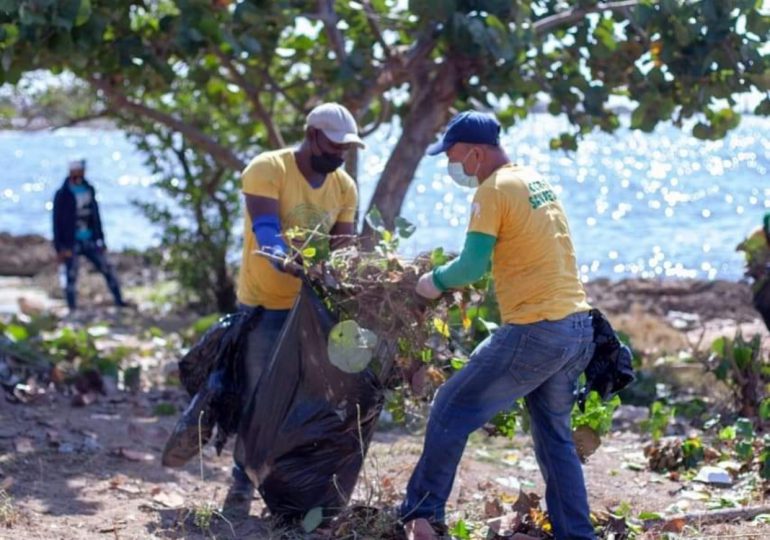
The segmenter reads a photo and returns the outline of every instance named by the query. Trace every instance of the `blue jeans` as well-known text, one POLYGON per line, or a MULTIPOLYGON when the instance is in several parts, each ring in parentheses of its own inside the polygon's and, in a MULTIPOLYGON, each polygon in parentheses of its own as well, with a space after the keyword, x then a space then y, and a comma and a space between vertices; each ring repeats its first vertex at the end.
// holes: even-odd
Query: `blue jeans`
POLYGON ((419 517, 440 522, 445 521, 445 506, 469 435, 488 421, 498 412, 511 409, 518 398, 525 397, 531 418, 531 428, 537 460, 546 485, 546 501, 556 539, 595 539, 589 517, 589 507, 581 465, 572 438, 571 413, 577 390, 577 379, 588 363, 594 351, 592 317, 586 312, 571 315, 559 321, 542 321, 529 325, 503 325, 476 348, 465 368, 452 376, 439 390, 433 404, 427 427, 423 452, 407 488, 406 498, 401 509, 401 517, 406 521, 419 517))
POLYGON ((72 256, 67 258, 64 262, 66 273, 65 295, 68 306, 70 310, 75 310, 77 293, 76 289, 79 265, 79 256, 83 255, 92 263, 96 270, 104 276, 108 287, 113 296, 116 305, 121 306, 125 305, 122 298, 120 287, 112 267, 107 259, 103 249, 96 245, 96 243, 90 240, 79 240, 75 243, 72 256))
MULTIPOLYGON (((242 407, 242 412, 245 413, 258 382, 264 370, 268 366, 273 349, 277 342, 284 325, 289 314, 289 310, 270 310, 264 309, 254 328, 250 332, 243 358, 244 364, 242 372, 245 379, 242 407)), ((237 482, 251 483, 242 465, 236 461, 232 471, 233 478, 237 482)), ((246 311, 254 308, 241 304, 238 309, 246 311)), ((236 441, 237 445, 241 441, 236 441)))

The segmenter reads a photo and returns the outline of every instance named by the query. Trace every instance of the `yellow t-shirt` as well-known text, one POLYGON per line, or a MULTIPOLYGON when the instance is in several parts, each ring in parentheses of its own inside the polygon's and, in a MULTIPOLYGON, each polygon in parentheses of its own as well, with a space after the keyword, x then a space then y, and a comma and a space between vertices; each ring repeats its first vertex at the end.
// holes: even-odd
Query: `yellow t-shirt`
POLYGON ((494 235, 497 239, 492 258, 492 271, 503 323, 526 324, 544 320, 559 320, 571 314, 591 309, 579 278, 575 254, 564 209, 549 184, 531 170, 510 164, 499 169, 479 186, 473 200, 468 231, 494 235))
MULTIPOLYGON (((242 190, 245 194, 277 199, 279 204, 279 216, 283 233, 297 226, 306 231, 316 230, 326 235, 337 222, 350 223, 354 222, 357 205, 357 190, 354 180, 341 168, 328 175, 321 187, 313 188, 301 173, 296 163, 293 148, 262 153, 252 160, 242 173, 242 190)), ((254 253, 259 247, 252 229, 251 219, 246 210, 244 222, 244 242, 237 294, 239 302, 251 306, 262 306, 268 309, 290 309, 302 285, 299 279, 279 271, 266 259, 254 253)))

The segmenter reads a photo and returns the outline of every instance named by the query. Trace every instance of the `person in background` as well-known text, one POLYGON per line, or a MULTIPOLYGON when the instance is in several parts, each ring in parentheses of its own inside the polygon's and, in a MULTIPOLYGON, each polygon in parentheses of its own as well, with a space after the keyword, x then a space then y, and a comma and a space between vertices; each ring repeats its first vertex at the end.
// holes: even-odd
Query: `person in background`
POLYGON ((766 326, 770 332, 770 211, 763 216, 763 225, 755 230, 742 242, 735 249, 744 252, 746 268, 745 275, 752 280, 753 305, 762 317, 766 326))
MULTIPOLYGON (((307 116, 304 139, 299 147, 261 153, 251 161, 242 173, 242 189, 245 201, 244 241, 237 293, 241 310, 262 309, 255 329, 250 331, 245 353, 246 364, 243 406, 247 406, 301 287, 301 280, 293 274, 292 266, 293 253, 287 242, 286 232, 293 229, 311 235, 304 240, 321 251, 341 247, 355 232, 355 218, 358 201, 355 181, 341 168, 346 152, 354 146, 364 148, 354 117, 345 107, 336 103, 325 103, 314 108, 307 116), (257 252, 264 252, 274 256, 272 262, 257 252)), ((237 440, 233 481, 226 497, 223 510, 236 517, 248 512, 254 493, 254 487, 237 457, 242 450, 241 441, 237 440)))
POLYGON ((94 187, 85 179, 86 162, 83 158, 69 162, 69 172, 62 185, 56 192, 53 203, 53 240, 58 262, 64 265, 66 276, 64 290, 66 299, 70 312, 76 311, 77 303, 77 282, 79 262, 79 256, 85 256, 105 278, 108 287, 113 296, 115 305, 119 307, 126 307, 117 278, 106 256, 106 248, 99 209, 96 199, 94 187))
POLYGON ((491 262, 496 294, 500 305, 502 325, 474 350, 467 365, 442 385, 435 398, 427 425, 423 452, 409 482, 400 514, 409 540, 433 540, 439 537, 436 529, 445 530, 445 507, 469 435, 499 412, 511 409, 519 398, 526 397, 536 457, 546 484, 545 496, 555 539, 595 539, 581 464, 572 438, 571 413, 576 396, 578 376, 583 372, 594 352, 592 316, 579 275, 565 212, 550 184, 531 170, 513 164, 500 145, 500 125, 494 117, 476 112, 463 112, 453 118, 441 140, 428 148, 428 155, 447 153, 449 177, 461 186, 475 189, 464 246, 458 258, 419 277, 416 293, 426 298, 436 299, 445 291, 462 287, 481 279, 491 262))

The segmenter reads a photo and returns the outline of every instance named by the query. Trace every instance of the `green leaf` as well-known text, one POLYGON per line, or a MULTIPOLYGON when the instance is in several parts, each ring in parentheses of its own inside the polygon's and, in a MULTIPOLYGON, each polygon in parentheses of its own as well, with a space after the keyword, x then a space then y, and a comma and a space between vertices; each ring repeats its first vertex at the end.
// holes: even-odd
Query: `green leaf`
POLYGON ((734 350, 734 356, 737 366, 742 370, 746 369, 750 364, 752 360, 753 356, 753 350, 749 347, 736 347, 734 350))
POLYGON ((448 257, 442 248, 439 247, 434 249, 431 253, 431 263, 433 267, 440 266, 444 264, 448 261, 448 257))
POLYGON ((317 251, 315 247, 308 247, 303 250, 302 251, 302 257, 307 259, 311 259, 316 256, 317 251))
POLYGON ((309 533, 313 531, 319 527, 323 521, 324 518, 323 513, 323 507, 315 507, 308 511, 304 517, 302 521, 302 528, 305 533, 309 533))
POLYGON ((91 0, 80 0, 80 3, 75 21, 75 26, 80 26, 86 23, 89 19, 92 13, 91 0))
POLYGON ((465 521, 461 519, 455 525, 450 531, 451 536, 459 540, 470 540, 470 530, 468 526, 465 521))
POLYGON ((366 222, 372 229, 381 233, 386 230, 384 221, 381 213, 377 207, 373 207, 368 213, 365 218, 366 222))
POLYGON ((727 343, 727 338, 723 337, 719 337, 712 342, 711 347, 712 352, 723 357, 725 354, 727 343))
POLYGON ((718 435, 719 439, 724 441, 731 440, 735 440, 736 436, 736 426, 727 426, 721 430, 718 435))
POLYGON ((416 229, 416 226, 406 219, 400 216, 397 216, 394 221, 396 229, 397 234, 403 239, 407 239, 413 235, 416 229))
POLYGON ((19 342, 27 340, 29 337, 29 333, 26 327, 16 324, 11 323, 6 326, 4 332, 7 337, 15 342, 19 342))
POLYGON ((458 371, 465 367, 467 364, 469 360, 468 359, 460 358, 453 358, 450 360, 450 364, 453 370, 458 371))
POLYGON ((736 431, 736 435, 744 439, 753 439, 755 436, 754 426, 750 420, 746 418, 739 418, 735 424, 736 431))
POLYGON ((9 46, 13 45, 17 41, 19 34, 19 30, 17 26, 13 24, 2 24, 0 27, 0 45, 5 46, 9 46))
POLYGON ((353 320, 346 320, 338 323, 331 329, 328 339, 327 350, 329 361, 337 368, 347 373, 357 373, 363 371, 369 364, 373 356, 374 350, 377 344, 377 336, 371 331, 361 327, 353 320))
POLYGON ((770 420, 770 398, 765 398, 761 403, 759 409, 759 415, 762 420, 766 421, 770 420))

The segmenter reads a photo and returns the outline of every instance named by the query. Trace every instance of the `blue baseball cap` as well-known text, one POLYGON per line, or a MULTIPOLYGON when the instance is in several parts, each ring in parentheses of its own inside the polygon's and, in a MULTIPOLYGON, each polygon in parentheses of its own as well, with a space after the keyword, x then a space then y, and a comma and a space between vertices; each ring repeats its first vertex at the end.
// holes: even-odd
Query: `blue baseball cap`
POLYGON ((466 111, 456 115, 449 123, 445 132, 440 140, 428 147, 427 155, 436 155, 447 151, 456 143, 499 145, 501 127, 498 121, 491 115, 474 111, 466 111))

